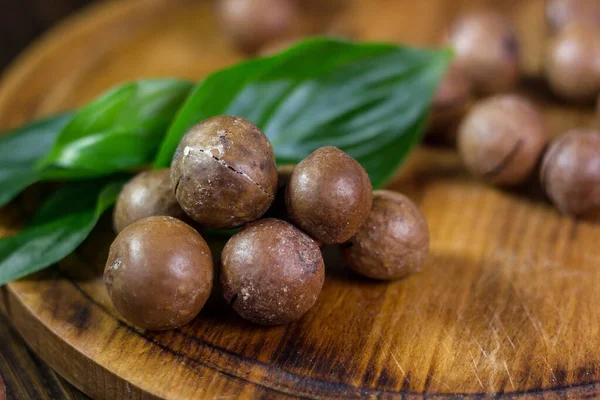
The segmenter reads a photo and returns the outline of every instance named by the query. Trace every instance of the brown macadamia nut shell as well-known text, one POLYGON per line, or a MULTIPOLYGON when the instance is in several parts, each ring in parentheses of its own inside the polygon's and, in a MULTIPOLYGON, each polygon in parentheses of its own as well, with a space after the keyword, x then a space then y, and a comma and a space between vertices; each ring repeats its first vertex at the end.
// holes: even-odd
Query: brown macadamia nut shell
POLYGON ((427 133, 428 138, 440 143, 447 144, 453 144, 456 140, 456 133, 461 120, 467 112, 471 104, 472 96, 470 83, 461 70, 455 67, 451 67, 446 73, 444 78, 441 83, 433 100, 432 108, 427 133))
POLYGON ((573 24, 568 26, 548 43, 545 66, 547 79, 552 90, 560 96, 572 101, 592 101, 600 91, 600 27, 581 24, 573 24))
POLYGON ((327 146, 316 150, 296 166, 290 178, 286 194, 286 203, 288 211, 295 224, 319 242, 326 244, 342 243, 351 238, 367 217, 371 209, 372 201, 372 186, 366 171, 358 162, 338 148, 327 146))
POLYGON ((310 31, 310 26, 295 0, 220 0, 218 4, 219 23, 227 36, 242 50, 249 53, 257 52, 260 48, 271 42, 298 37, 310 31))
POLYGON ((515 185, 524 182, 532 172, 547 143, 547 134, 542 116, 537 110, 535 106, 525 99, 515 95, 498 95, 478 103, 470 112, 460 125, 458 136, 458 147, 460 155, 466 167, 472 174, 493 184, 502 185, 515 185))
POLYGON ((277 172, 274 152, 268 140, 256 126, 243 118, 226 116, 219 116, 204 121, 191 128, 181 141, 174 156, 171 168, 171 180, 178 202, 187 214, 201 225, 214 228, 233 228, 258 219, 267 211, 273 200, 277 189, 277 172))
POLYGON ((549 31, 553 34, 559 32, 571 23, 583 23, 600 26, 600 2, 597 0, 546 0, 546 21, 549 31))
POLYGON ((221 279, 224 297, 237 313, 245 319, 258 324, 273 325, 288 323, 301 318, 316 302, 324 281, 324 264, 319 247, 311 238, 290 224, 276 219, 263 219, 249 225, 232 237, 227 243, 222 253, 222 262, 221 279))
POLYGON ((202 237, 192 228, 183 222, 174 218, 162 216, 144 218, 125 228, 117 237, 111 246, 104 274, 104 280, 110 297, 115 307, 123 317, 138 327, 153 330, 173 329, 189 322, 200 312, 211 292, 213 283, 213 263, 210 249, 202 237))
POLYGON ((486 95, 505 92, 513 88, 518 81, 520 56, 519 43, 516 33, 511 23, 503 15, 490 11, 475 11, 465 15, 454 23, 449 34, 449 42, 454 47, 456 54, 454 62, 457 68, 462 70, 471 83, 473 89, 476 93, 486 95))
POLYGON ((575 129, 568 132, 552 143, 545 155, 540 174, 541 183, 549 197, 561 212, 570 215, 593 221, 600 221, 600 130, 575 129))
POLYGON ((113 224, 114 228, 117 233, 121 232, 124 228, 137 221, 150 216, 169 216, 183 220, 186 216, 176 199, 170 179, 170 169, 160 169, 158 170, 146 171, 142 172, 137 175, 125 185, 118 197, 113 214, 113 224))
POLYGON ((412 201, 402 194, 385 190, 374 191, 373 200, 373 208, 368 218, 350 242, 342 245, 342 256, 351 269, 369 278, 384 280, 400 279, 418 271, 422 268, 429 251, 429 231, 425 218, 417 207, 412 201))

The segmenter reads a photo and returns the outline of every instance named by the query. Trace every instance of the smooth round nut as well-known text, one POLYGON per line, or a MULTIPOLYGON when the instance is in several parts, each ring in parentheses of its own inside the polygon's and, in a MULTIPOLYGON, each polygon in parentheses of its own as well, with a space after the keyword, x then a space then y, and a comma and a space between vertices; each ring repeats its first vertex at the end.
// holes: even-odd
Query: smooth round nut
POLYGON ((456 51, 455 65, 462 70, 471 83, 473 89, 476 93, 486 95, 509 91, 516 85, 519 77, 519 65, 520 59, 519 42, 515 30, 510 22, 503 15, 490 11, 480 11, 467 14, 454 23, 449 34, 449 41, 456 51))
POLYGON ((223 249, 222 256, 221 282, 225 299, 241 317, 254 323, 265 325, 285 324, 301 318, 316 302, 324 281, 324 264, 319 247, 311 238, 287 222, 274 219, 263 219, 249 225, 230 239, 223 249))
POLYGON ((242 50, 249 53, 254 53, 271 41, 297 37, 303 35, 308 30, 307 23, 296 1, 292 0, 220 0, 218 10, 221 26, 229 38, 242 50))
POLYGON ((547 143, 547 134, 542 116, 533 104, 527 100, 515 95, 498 95, 478 103, 465 118, 460 126, 458 136, 458 150, 465 165, 472 174, 493 184, 502 185, 516 185, 525 181, 532 172, 547 143))
POLYGON ((160 169, 158 170, 145 171, 138 174, 125 185, 118 197, 113 214, 113 227, 117 233, 121 232, 124 228, 141 219, 152 216, 169 216, 183 220, 186 216, 176 199, 170 179, 170 169, 160 169))
POLYGON ((567 27, 551 40, 548 45, 546 55, 546 75, 553 91, 560 96, 570 101, 586 101, 594 99, 600 91, 600 28, 581 24, 572 24, 567 27))
POLYGON ((429 231, 425 218, 415 204, 408 198, 400 193, 384 190, 373 192, 373 208, 367 219, 353 238, 347 243, 342 246, 342 257, 351 269, 369 278, 384 280, 400 279, 420 270, 429 252, 429 231))
POLYGON ((470 83, 461 70, 453 66, 446 73, 434 97, 431 112, 427 133, 428 138, 444 143, 451 143, 455 142, 457 129, 460 122, 468 110, 472 99, 471 87, 470 83))
POLYGON ((548 196, 560 211, 565 214, 593 221, 600 221, 600 131, 589 129, 574 129, 559 138, 551 144, 544 158, 540 175, 542 184, 548 196))
POLYGON ((366 172, 358 162, 338 148, 327 146, 316 150, 296 166, 290 178, 286 194, 286 204, 288 212, 295 224, 319 242, 326 244, 343 243, 352 237, 368 216, 372 203, 372 185, 366 172))
POLYGON ((555 33, 560 31, 565 27, 572 23, 585 23, 600 26, 600 2, 597 0, 546 0, 546 19, 547 25, 551 33, 555 33))
POLYGON ((111 245, 104 273, 104 280, 110 297, 115 307, 122 316, 136 326, 151 330, 173 329, 188 323, 200 312, 211 292, 213 283, 213 263, 210 249, 202 237, 192 228, 180 220, 171 217, 157 216, 140 220, 127 227, 119 234, 111 245))
POLYGON ((259 218, 267 211, 273 200, 277 189, 277 172, 274 152, 268 140, 256 126, 243 118, 227 116, 219 116, 204 121, 191 128, 181 141, 174 156, 171 167, 171 180, 178 202, 188 215, 203 226, 226 229, 240 226, 259 218))

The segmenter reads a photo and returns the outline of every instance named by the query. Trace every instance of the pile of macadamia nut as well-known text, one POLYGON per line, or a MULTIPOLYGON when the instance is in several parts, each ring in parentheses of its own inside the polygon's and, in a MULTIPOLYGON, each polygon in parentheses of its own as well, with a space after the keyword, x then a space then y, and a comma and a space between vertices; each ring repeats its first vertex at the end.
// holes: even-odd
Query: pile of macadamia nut
MULTIPOLYGON (((516 30, 503 15, 492 11, 477 11, 462 16, 451 27, 447 40, 455 50, 456 57, 435 96, 428 131, 429 140, 457 145, 462 161, 471 174, 492 184, 504 187, 524 184, 541 164, 540 181, 548 197, 560 211, 567 215, 592 221, 600 221, 600 129, 573 127, 548 145, 549 135, 542 113, 534 103, 523 96, 512 93, 519 80, 520 47, 516 30)), ((598 112, 600 117, 600 0, 547 0, 546 5, 548 36, 544 68, 548 84, 558 97, 581 107, 598 98, 598 112)))
POLYGON ((299 319, 315 304, 323 286, 325 270, 320 245, 338 244, 349 267, 367 277, 384 280, 399 279, 421 269, 429 250, 429 235, 426 221, 418 209, 406 196, 390 191, 373 191, 368 175, 358 162, 337 147, 321 147, 295 166, 276 167, 274 152, 266 136, 252 123, 240 117, 220 116, 206 120, 191 128, 182 139, 175 153, 170 169, 142 172, 131 180, 120 193, 114 212, 114 228, 119 233, 110 248, 104 278, 111 301, 124 318, 139 327, 152 330, 173 329, 190 322, 202 309, 213 289, 213 257, 205 240, 194 227, 227 229, 241 227, 240 231, 231 237, 223 249, 218 273, 225 301, 244 319, 262 325, 284 324, 299 319))

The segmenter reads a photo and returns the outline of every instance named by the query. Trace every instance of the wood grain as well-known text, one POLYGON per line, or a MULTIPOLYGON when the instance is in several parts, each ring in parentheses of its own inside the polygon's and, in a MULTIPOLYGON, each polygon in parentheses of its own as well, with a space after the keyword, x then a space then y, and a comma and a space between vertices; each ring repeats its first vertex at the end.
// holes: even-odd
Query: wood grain
POLYGON ((81 400, 89 398, 63 379, 35 354, 26 347, 18 333, 11 328, 8 320, 0 313, 0 400, 27 399, 54 400, 53 399, 81 400))
MULTIPOLYGON (((489 187, 467 176, 453 150, 423 148, 414 154, 391 187, 415 198, 428 220, 431 233, 431 255, 423 272, 399 282, 385 283, 364 280, 345 269, 334 248, 326 249, 327 276, 324 289, 315 307, 301 321, 282 327, 264 328, 243 322, 216 292, 198 318, 181 329, 162 333, 139 331, 120 319, 107 297, 100 276, 112 235, 108 221, 102 223, 85 244, 58 267, 4 287, 4 305, 12 322, 32 348, 66 378, 93 398, 168 398, 179 399, 243 397, 285 398, 306 397, 333 398, 452 398, 457 396, 517 398, 575 398, 600 396, 600 312, 597 305, 600 301, 600 227, 560 216, 542 197, 535 181, 509 192, 489 187)), ((69 21, 29 50, 4 77, 0 86, 0 123, 6 128, 38 116, 80 105, 110 86, 128 79, 156 76, 175 76, 196 79, 242 58, 219 34, 210 3, 199 1, 140 0, 93 7, 69 21)), ((435 45, 456 13, 490 3, 507 13, 516 23, 524 44, 523 83, 521 90, 541 105, 551 133, 556 136, 569 127, 596 125, 592 109, 564 105, 550 94, 540 78, 541 54, 544 38, 542 1, 536 0, 493 1, 461 0, 372 0, 355 2, 343 19, 360 38, 401 41, 421 45, 435 45)), ((11 211, 2 210, 4 229, 10 228, 11 211)), ((223 243, 212 243, 216 254, 223 243)))

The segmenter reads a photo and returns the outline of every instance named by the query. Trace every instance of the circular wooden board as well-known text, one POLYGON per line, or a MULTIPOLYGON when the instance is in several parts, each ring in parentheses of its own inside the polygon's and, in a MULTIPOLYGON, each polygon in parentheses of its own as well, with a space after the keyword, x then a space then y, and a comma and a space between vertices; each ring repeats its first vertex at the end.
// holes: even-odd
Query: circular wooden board
MULTIPOLYGON (((197 319, 183 328, 166 332, 146 332, 134 328, 120 318, 108 300, 100 277, 109 244, 113 236, 105 220, 80 249, 55 268, 4 287, 2 307, 29 345, 60 373, 92 397, 112 399, 161 397, 178 399, 253 397, 386 398, 444 398, 459 394, 485 397, 503 393, 505 397, 546 398, 600 396, 600 227, 561 217, 535 189, 501 191, 474 181, 465 174, 453 151, 422 148, 413 155, 392 188, 406 193, 418 202, 429 222, 431 233, 431 254, 423 272, 399 282, 383 283, 363 279, 345 270, 333 248, 326 251, 327 279, 317 305, 300 322, 273 328, 253 326, 236 317, 217 292, 197 319)), ((209 1, 136 0, 100 3, 69 20, 33 46, 5 74, 0 87, 0 121, 3 129, 40 116, 81 105, 108 87, 124 81, 143 77, 174 76, 198 80, 212 71, 241 59, 219 32, 209 1)), ((346 18, 358 38, 402 41, 419 45, 433 45, 456 12, 490 2, 508 13, 516 23, 525 46, 524 73, 537 75, 544 37, 542 1, 536 0, 491 1, 421 0, 364 0, 355 2, 346 18)), ((543 105, 549 128, 554 136, 569 127, 594 124, 591 109, 562 106, 536 77, 525 79, 524 89, 543 105)), ((2 229, 11 230, 16 219, 13 206, 2 210, 2 229)))

